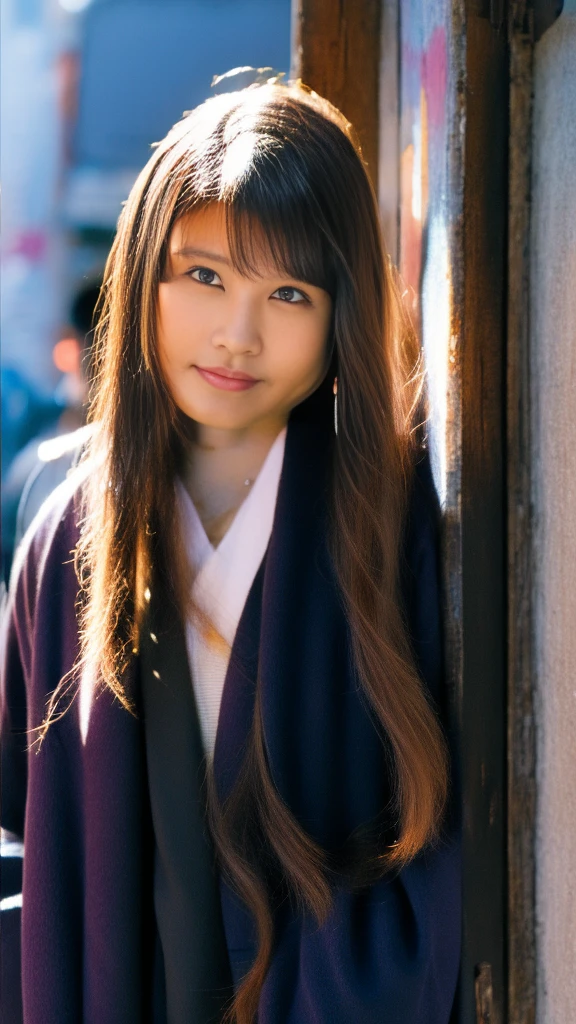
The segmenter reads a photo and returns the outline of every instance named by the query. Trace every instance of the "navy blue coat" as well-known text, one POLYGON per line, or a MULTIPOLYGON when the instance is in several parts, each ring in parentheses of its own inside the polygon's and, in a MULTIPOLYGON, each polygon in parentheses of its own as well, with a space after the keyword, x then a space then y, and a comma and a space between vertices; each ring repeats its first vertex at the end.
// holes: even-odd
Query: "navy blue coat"
MULTIPOLYGON (((24 839, 21 977, 25 1024, 119 1024, 156 1020, 152 989, 155 930, 152 890, 154 840, 142 715, 133 718, 106 691, 91 702, 85 693, 49 731, 39 753, 27 753, 27 730, 43 720, 47 696, 72 664, 79 648, 74 605, 78 590, 70 557, 78 536, 74 496, 62 489, 37 527, 13 582, 5 620, 2 716, 2 825, 24 839)), ((226 796, 238 772, 254 706, 256 667, 260 663, 264 733, 272 777, 281 796, 311 836, 329 850, 334 849, 357 827, 381 811, 390 791, 382 741, 359 687, 351 654, 349 631, 327 546, 327 474, 333 437, 330 412, 307 400, 290 417, 272 535, 239 624, 226 677, 216 739, 214 767, 219 794, 226 796)), ((258 1024, 449 1024, 460 962, 461 904, 460 830, 456 813, 450 813, 441 840, 396 874, 356 894, 337 886, 332 911, 321 929, 312 918, 286 908, 277 920, 274 954, 259 1002, 258 1024)), ((427 458, 417 466, 403 553, 403 593, 416 660, 441 720, 445 715, 438 567, 438 513, 427 458)), ((256 938, 251 914, 220 876, 216 884, 232 980, 236 986, 255 956, 256 938)), ((3 936, 4 1002, 9 1021, 19 1021, 17 909, 8 910, 3 936)), ((135 670, 131 682, 138 697, 139 675, 135 670)), ((202 934, 190 940, 201 951, 202 934)), ((161 679, 169 695, 170 677, 161 679)), ((195 1024, 207 1024, 199 1011, 195 1024)))

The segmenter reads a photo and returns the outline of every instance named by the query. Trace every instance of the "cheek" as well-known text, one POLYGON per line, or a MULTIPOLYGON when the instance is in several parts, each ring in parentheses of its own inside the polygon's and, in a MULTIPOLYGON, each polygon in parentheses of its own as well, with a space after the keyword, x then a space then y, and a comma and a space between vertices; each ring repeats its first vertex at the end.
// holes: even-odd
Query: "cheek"
POLYGON ((161 285, 159 289, 157 311, 157 332, 159 356, 161 364, 165 370, 170 368, 174 371, 185 368, 193 359, 197 338, 202 332, 202 320, 198 310, 191 311, 189 300, 183 289, 169 285, 161 285))
POLYGON ((160 285, 158 296, 156 320, 158 351, 160 362, 164 369, 169 365, 174 354, 176 339, 176 330, 178 318, 175 314, 175 304, 166 285, 160 285))
POLYGON ((323 320, 298 324, 288 331, 284 339, 285 343, 282 347, 282 356, 287 375, 296 382, 300 380, 307 385, 321 374, 325 367, 328 339, 329 324, 323 320))

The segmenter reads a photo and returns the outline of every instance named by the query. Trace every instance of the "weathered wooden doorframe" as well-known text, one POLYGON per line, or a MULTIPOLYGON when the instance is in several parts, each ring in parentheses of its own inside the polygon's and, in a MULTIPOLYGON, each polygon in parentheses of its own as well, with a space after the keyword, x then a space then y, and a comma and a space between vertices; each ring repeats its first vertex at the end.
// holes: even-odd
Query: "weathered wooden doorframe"
POLYGON ((536 873, 535 850, 537 783, 536 769, 535 672, 533 504, 531 419, 530 308, 530 234, 534 67, 534 45, 560 14, 563 0, 511 0, 507 6, 507 23, 510 53, 509 210, 508 258, 507 386, 508 586, 508 801, 507 824, 508 869, 508 1024, 536 1024, 537 984, 536 917, 536 873))
POLYGON ((506 1020, 506 720, 506 524, 505 425, 507 193, 508 67, 506 35, 494 4, 452 3, 449 59, 453 62, 452 133, 448 135, 451 202, 451 264, 453 279, 450 350, 454 361, 447 367, 448 414, 445 438, 447 471, 445 573, 449 624, 448 656, 452 669, 455 713, 459 726, 464 824, 463 947, 458 1024, 503 1024, 506 1020))
POLYGON ((534 1024, 536 1017, 535 892, 535 836, 536 788, 532 615, 532 530, 530 408, 529 253, 533 56, 533 11, 528 11, 524 2, 511 1, 509 15, 510 59, 510 171, 508 267, 507 449, 508 515, 508 814, 507 818, 509 885, 508 969, 509 1024, 534 1024))

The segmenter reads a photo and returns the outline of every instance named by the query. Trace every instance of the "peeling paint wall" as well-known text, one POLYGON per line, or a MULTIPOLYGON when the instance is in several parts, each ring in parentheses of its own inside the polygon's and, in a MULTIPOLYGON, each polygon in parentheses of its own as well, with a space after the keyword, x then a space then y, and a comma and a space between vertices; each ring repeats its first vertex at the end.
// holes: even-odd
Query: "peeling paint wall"
POLYGON ((532 350, 535 535, 536 638, 537 656, 538 799, 536 852, 538 993, 537 1024, 567 1024, 576 1018, 576 708, 576 0, 566 0, 563 14, 536 45, 531 260, 531 340, 532 350))

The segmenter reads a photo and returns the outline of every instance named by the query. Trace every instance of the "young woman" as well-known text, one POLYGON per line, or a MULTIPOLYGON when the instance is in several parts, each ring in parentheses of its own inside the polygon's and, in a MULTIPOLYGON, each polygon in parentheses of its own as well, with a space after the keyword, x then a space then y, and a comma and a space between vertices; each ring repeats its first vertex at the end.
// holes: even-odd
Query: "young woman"
MULTIPOLYGON (((211 99, 180 121, 157 147, 126 202, 106 271, 96 340, 91 442, 85 458, 31 527, 12 578, 6 619, 3 706, 3 825, 25 848, 22 908, 21 990, 26 1024, 235 1021, 239 1024, 448 1024, 454 1002, 460 955, 460 872, 458 830, 445 727, 437 564, 437 511, 427 458, 415 428, 420 382, 414 347, 382 249, 375 198, 350 126, 330 104, 299 85, 265 84, 211 99)), ((5 904, 13 922, 20 900, 12 893, 5 904)), ((5 995, 17 1007, 21 983, 5 995)), ((8 952, 5 964, 10 975, 17 955, 8 952)))

